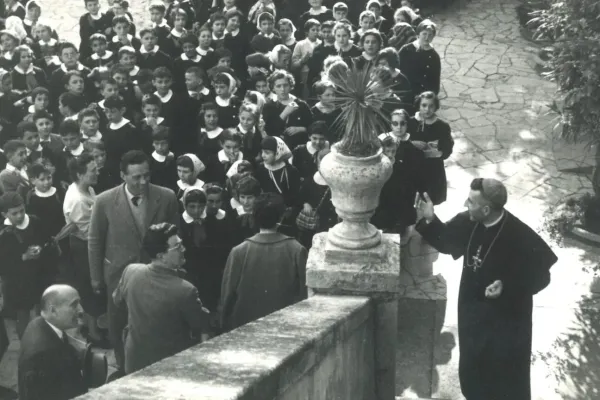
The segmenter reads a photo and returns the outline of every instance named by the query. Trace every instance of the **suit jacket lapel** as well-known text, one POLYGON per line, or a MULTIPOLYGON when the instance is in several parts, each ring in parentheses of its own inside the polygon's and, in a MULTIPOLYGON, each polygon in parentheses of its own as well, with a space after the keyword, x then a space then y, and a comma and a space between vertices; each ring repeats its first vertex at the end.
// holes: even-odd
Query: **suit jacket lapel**
POLYGON ((145 224, 146 230, 151 226, 157 213, 159 209, 160 202, 161 196, 160 190, 159 190, 151 185, 150 184, 148 192, 148 202, 146 212, 145 224))
POLYGON ((133 232, 136 232, 137 236, 140 241, 142 240, 142 234, 140 233, 134 218, 125 190, 125 184, 122 184, 120 190, 118 190, 115 202, 120 215, 122 216, 124 221, 128 224, 133 232))

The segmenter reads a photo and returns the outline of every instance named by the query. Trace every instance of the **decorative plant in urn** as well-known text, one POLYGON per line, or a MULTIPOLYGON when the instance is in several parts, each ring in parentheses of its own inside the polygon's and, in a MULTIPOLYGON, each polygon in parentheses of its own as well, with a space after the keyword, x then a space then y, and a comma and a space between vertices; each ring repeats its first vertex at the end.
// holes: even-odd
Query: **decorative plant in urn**
POLYGON ((381 82, 366 70, 348 69, 343 68, 334 73, 330 70, 329 79, 335 87, 336 99, 336 108, 342 109, 335 125, 339 131, 341 140, 333 146, 330 153, 324 157, 319 166, 319 171, 331 189, 333 205, 342 221, 329 230, 327 237, 330 244, 342 249, 362 250, 378 246, 381 241, 381 232, 369 222, 378 205, 381 189, 392 173, 392 163, 383 153, 377 135, 387 131, 386 117, 383 111, 384 106, 389 103, 392 86, 381 82))

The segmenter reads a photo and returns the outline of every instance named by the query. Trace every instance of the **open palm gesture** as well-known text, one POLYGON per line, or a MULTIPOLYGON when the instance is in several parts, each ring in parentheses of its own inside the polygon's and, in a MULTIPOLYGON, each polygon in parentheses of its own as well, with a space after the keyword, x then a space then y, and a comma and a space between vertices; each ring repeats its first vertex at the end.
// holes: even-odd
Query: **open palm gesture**
POLYGON ((430 198, 426 192, 424 192, 422 198, 419 193, 416 194, 414 206, 416 210, 417 214, 417 222, 424 218, 425 218, 427 222, 431 222, 434 218, 434 207, 433 203, 430 198))

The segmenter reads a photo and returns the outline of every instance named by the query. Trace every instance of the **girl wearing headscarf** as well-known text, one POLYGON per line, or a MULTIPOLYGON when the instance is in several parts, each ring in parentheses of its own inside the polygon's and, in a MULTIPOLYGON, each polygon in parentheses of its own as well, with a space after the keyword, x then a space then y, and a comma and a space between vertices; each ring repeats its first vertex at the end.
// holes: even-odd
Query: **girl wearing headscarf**
POLYGON ((183 196, 185 190, 191 187, 202 189, 204 182, 200 179, 198 177, 206 168, 204 164, 194 153, 188 153, 181 156, 179 156, 176 162, 177 166, 177 171, 179 179, 177 185, 179 189, 177 195, 179 199, 183 196))
POLYGON ((13 31, 7 29, 0 31, 0 43, 2 46, 2 53, 0 57, 0 68, 7 71, 11 71, 17 63, 15 55, 15 49, 19 46, 20 42, 19 36, 13 31))
POLYGON ((299 210, 299 194, 301 186, 301 176, 297 169, 288 162, 291 158, 292 154, 288 146, 280 137, 268 136, 261 141, 261 155, 263 162, 256 170, 256 178, 259 182, 264 193, 277 193, 281 195, 287 208, 287 210, 281 224, 285 231, 293 235, 295 232, 295 218, 299 210))

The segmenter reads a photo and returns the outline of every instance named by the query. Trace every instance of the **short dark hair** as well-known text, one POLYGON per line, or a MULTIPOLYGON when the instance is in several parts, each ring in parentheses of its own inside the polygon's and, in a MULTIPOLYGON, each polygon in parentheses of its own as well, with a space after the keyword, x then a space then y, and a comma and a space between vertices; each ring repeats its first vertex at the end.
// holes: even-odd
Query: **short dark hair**
POLYGON ((132 25, 131 24, 131 22, 128 17, 123 15, 124 16, 115 16, 112 20, 112 25, 113 27, 120 23, 124 23, 128 26, 132 25))
POLYGON ((285 204, 281 195, 273 193, 264 193, 257 198, 254 204, 253 215, 256 222, 259 228, 268 229, 275 228, 282 218, 285 211, 285 204))
POLYGON ((118 95, 113 95, 105 100, 104 104, 105 108, 110 109, 119 109, 126 108, 126 103, 122 96, 118 95))
POLYGON ((42 110, 38 111, 37 111, 33 114, 32 119, 35 122, 40 119, 48 119, 52 121, 53 121, 53 117, 52 116, 49 112, 42 110))
POLYGON ((257 179, 249 175, 241 177, 236 183, 235 186, 235 190, 238 195, 250 195, 259 196, 262 190, 260 184, 257 179))
POLYGON ((185 72, 187 75, 187 73, 192 74, 198 78, 199 78, 204 82, 208 81, 207 80, 207 75, 205 71, 205 70, 200 67, 196 66, 193 66, 188 68, 185 72))
POLYGON ((311 18, 305 22, 305 23, 303 28, 306 33, 313 27, 320 27, 321 25, 321 24, 317 19, 311 18))
POLYGON ((508 194, 506 188, 503 183, 494 179, 476 178, 472 180, 469 189, 480 192, 482 197, 486 200, 491 209, 498 211, 503 209, 507 201, 508 194))
POLYGON ((315 134, 318 135, 327 136, 329 128, 326 122, 324 121, 316 121, 312 123, 311 123, 308 128, 308 135, 309 137, 315 134))
POLYGON ((50 174, 50 171, 43 164, 36 162, 28 167, 27 170, 27 174, 30 179, 31 180, 39 178, 41 175, 45 173, 50 174))
POLYGON ((379 60, 383 59, 387 61, 391 69, 395 69, 399 68, 400 62, 398 53, 396 49, 392 47, 386 47, 379 52, 376 58, 376 65, 379 60))
POLYGON ((83 76, 81 72, 77 70, 72 70, 65 72, 64 77, 63 75, 62 82, 63 86, 68 85, 70 80, 73 76, 77 76, 83 79, 83 76))
POLYGON ((75 113, 79 111, 84 108, 85 104, 81 101, 82 99, 78 96, 69 92, 65 92, 60 95, 58 100, 60 104, 68 108, 75 113))
POLYGON ((15 192, 7 192, 0 196, 0 212, 8 212, 9 209, 18 207, 25 204, 25 203, 21 195, 15 192))
POLYGON ((214 183, 210 183, 205 185, 205 192, 207 196, 215 194, 222 195, 224 191, 224 189, 218 184, 214 183))
POLYGON ((153 72, 153 79, 164 78, 166 78, 173 79, 173 75, 169 69, 165 67, 157 67, 153 72))
POLYGON ((160 125, 155 127, 152 133, 152 141, 169 141, 171 135, 169 127, 161 126, 160 125))
POLYGON ((22 148, 26 148, 26 143, 21 140, 9 140, 4 144, 3 149, 5 155, 9 158, 20 149, 22 148))
POLYGON ((168 240, 173 236, 177 235, 177 228, 175 225, 167 223, 163 223, 150 226, 144 236, 142 247, 152 260, 157 258, 158 254, 165 253, 168 249, 168 240))
POLYGON ((155 29, 150 27, 146 27, 146 28, 141 29, 139 33, 139 37, 141 38, 145 35, 147 34, 151 34, 155 37, 157 37, 157 33, 155 29))
POLYGON ((179 40, 182 46, 185 43, 189 43, 193 45, 198 48, 199 42, 198 38, 195 35, 190 32, 190 33, 183 34, 179 40))
POLYGON ((421 93, 415 97, 415 102, 414 104, 417 109, 420 108, 420 104, 423 99, 431 99, 434 101, 434 105, 436 109, 436 111, 440 109, 440 104, 439 97, 432 91, 426 91, 421 93))
POLYGON ((160 110, 162 107, 162 103, 158 96, 154 94, 150 94, 145 96, 142 98, 142 110, 147 105, 153 105, 157 106, 160 110))
POLYGON ((22 121, 17 124, 17 129, 18 135, 22 137, 25 132, 38 132, 37 126, 36 126, 34 122, 30 121, 22 121))
POLYGON ((147 155, 143 151, 139 150, 130 150, 124 154, 121 158, 120 165, 120 171, 127 175, 129 165, 138 165, 146 163, 150 164, 149 163, 149 159, 147 155))
POLYGON ((365 31, 360 35, 360 41, 361 47, 364 43, 364 41, 367 36, 374 36, 378 41, 379 47, 381 48, 383 44, 383 38, 381 34, 377 29, 373 28, 365 31))
POLYGON ((31 93, 31 97, 34 101, 35 100, 37 96, 42 95, 42 94, 48 96, 50 95, 50 93, 48 89, 42 86, 37 86, 39 87, 34 88, 31 93))
POLYGON ((70 159, 67 166, 68 168, 69 174, 71 178, 74 182, 78 182, 78 175, 82 175, 86 173, 88 164, 94 161, 94 157, 87 152, 83 152, 79 157, 74 157, 70 159))
POLYGON ((243 138, 241 134, 234 128, 227 128, 229 129, 225 129, 219 136, 219 139, 221 143, 225 143, 227 141, 232 141, 238 144, 238 145, 242 145, 243 141, 243 138))
POLYGON ((66 136, 71 134, 80 135, 80 130, 78 122, 74 120, 64 120, 60 125, 59 130, 59 134, 62 136, 66 136))
POLYGON ((187 190, 183 196, 182 200, 184 207, 191 203, 193 203, 206 204, 207 202, 206 194, 203 190, 199 189, 189 189, 189 193, 187 190))

